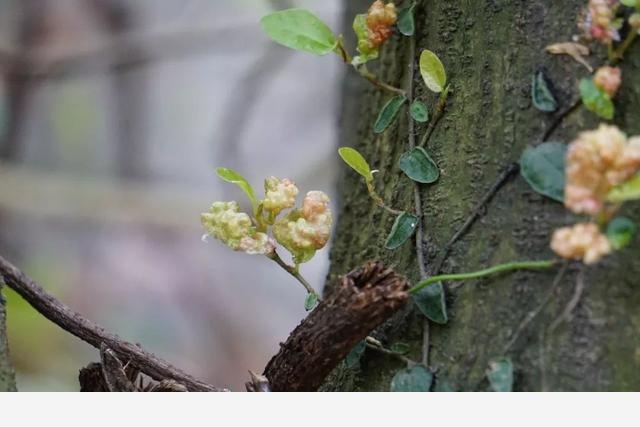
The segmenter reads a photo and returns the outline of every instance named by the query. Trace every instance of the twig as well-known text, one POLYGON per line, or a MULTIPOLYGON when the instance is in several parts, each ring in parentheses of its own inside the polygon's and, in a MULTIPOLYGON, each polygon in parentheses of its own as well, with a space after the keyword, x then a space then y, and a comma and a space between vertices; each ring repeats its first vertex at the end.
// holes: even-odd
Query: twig
POLYGON ((577 110, 582 104, 582 100, 578 99, 569 107, 557 116, 551 124, 544 133, 540 142, 546 142, 567 117, 577 110))
POLYGON ((557 274, 551 286, 539 306, 535 309, 527 314, 527 315, 518 327, 512 337, 503 349, 502 354, 507 354, 517 341, 527 326, 539 315, 542 310, 549 302, 561 282, 569 264, 565 262, 557 274))
POLYGON ((366 337, 365 341, 366 347, 381 353, 387 355, 394 357, 403 362, 409 367, 417 365, 418 363, 411 359, 399 353, 392 350, 386 348, 378 341, 371 337, 366 337))
POLYGON ((297 268, 289 265, 284 262, 275 251, 272 254, 267 256, 270 259, 274 261, 298 281, 304 287, 308 294, 315 295, 320 302, 320 296, 315 290, 299 272, 297 268))
POLYGON ((371 262, 341 278, 332 291, 296 328, 281 346, 280 351, 268 363, 264 372, 273 391, 316 391, 329 373, 342 361, 355 345, 364 339, 374 329, 405 305, 409 297, 407 291, 408 285, 406 279, 385 266, 380 262, 371 262))
POLYGON ((148 352, 139 346, 123 340, 117 336, 106 331, 97 325, 74 311, 51 295, 17 268, 0 256, 0 273, 6 284, 23 298, 34 308, 45 317, 63 329, 98 349, 104 344, 115 352, 121 359, 130 363, 142 372, 154 379, 160 381, 169 378, 184 384, 191 391, 204 391, 215 392, 228 390, 212 386, 189 375, 165 361, 148 352))
POLYGON ((440 95, 436 109, 432 119, 420 143, 420 147, 426 147, 437 125, 444 115, 447 103, 447 99, 449 94, 449 86, 447 86, 440 95))
POLYGON ((547 334, 549 336, 553 333, 562 322, 570 320, 572 315, 573 310, 576 308, 580 301, 584 292, 585 287, 584 274, 584 266, 581 267, 576 278, 576 283, 573 294, 569 302, 568 302, 560 316, 556 318, 549 328, 547 334))
POLYGON ((433 274, 439 274, 443 264, 450 252, 453 246, 470 228, 483 212, 488 204, 492 199, 509 180, 519 172, 519 164, 513 163, 507 166, 498 177, 491 187, 474 208, 464 223, 445 245, 435 262, 432 270, 433 274))

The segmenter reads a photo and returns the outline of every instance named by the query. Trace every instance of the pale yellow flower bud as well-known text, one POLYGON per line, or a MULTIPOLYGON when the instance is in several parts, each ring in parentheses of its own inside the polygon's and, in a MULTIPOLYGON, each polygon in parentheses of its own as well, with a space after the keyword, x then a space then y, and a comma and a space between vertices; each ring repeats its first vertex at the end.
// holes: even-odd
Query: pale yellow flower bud
POLYGON ((581 223, 570 227, 566 227, 556 230, 553 235, 551 243, 551 247, 554 252, 565 259, 576 260, 581 260, 586 264, 593 264, 599 261, 603 257, 611 253, 612 249, 608 239, 605 235, 601 233, 597 225, 590 223, 581 223))
POLYGON ((277 221, 273 227, 273 234, 278 242, 293 254, 296 263, 302 263, 311 259, 316 251, 324 247, 329 239, 332 225, 332 214, 328 207, 329 199, 325 193, 318 191, 308 192, 304 200, 302 208, 294 210, 285 217, 277 221))
POLYGON ((288 179, 281 179, 274 177, 265 178, 265 198, 263 201, 263 206, 266 211, 270 212, 274 215, 278 215, 284 209, 292 208, 295 204, 296 197, 299 191, 294 182, 288 179))
POLYGON ((626 181, 636 174, 640 168, 640 138, 633 138, 628 141, 626 137, 617 127, 602 124, 597 130, 584 132, 569 146, 566 162, 565 206, 574 212, 581 214, 597 215, 603 210, 606 197, 613 187, 626 181))
POLYGON ((621 73, 621 69, 617 67, 604 66, 598 69, 594 77, 594 84, 600 89, 609 95, 610 98, 613 98, 617 93, 620 87, 622 82, 621 73))

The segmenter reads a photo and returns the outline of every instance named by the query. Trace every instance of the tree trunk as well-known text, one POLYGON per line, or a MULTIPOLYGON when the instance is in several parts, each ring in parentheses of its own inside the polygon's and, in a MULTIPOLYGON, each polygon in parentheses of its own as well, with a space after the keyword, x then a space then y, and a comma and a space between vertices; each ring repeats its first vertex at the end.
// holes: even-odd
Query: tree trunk
POLYGON ((5 301, 2 296, 1 289, 2 291, 2 283, 0 279, 0 392, 11 391, 16 391, 14 372, 9 358, 8 343, 6 332, 6 320, 5 301))
MULTIPOLYGON (((588 70, 568 57, 545 54, 545 45, 568 41, 578 32, 577 17, 586 0, 446 0, 418 0, 415 57, 410 58, 410 39, 397 35, 383 48, 378 71, 383 80, 406 88, 412 78, 416 96, 432 107, 438 99, 426 89, 418 72, 410 76, 409 60, 416 61, 423 48, 436 52, 445 65, 453 92, 444 115, 426 148, 442 170, 438 183, 421 187, 427 272, 434 274, 433 265, 443 248, 507 165, 517 162, 527 145, 537 144, 556 117, 536 110, 531 101, 531 76, 543 65, 554 84, 562 112, 578 99, 577 84, 588 70)), ((521 272, 465 282, 460 286, 445 283, 449 323, 442 326, 430 323, 430 366, 436 373, 436 385, 446 380, 460 391, 488 390, 485 372, 491 359, 504 356, 512 358, 515 374, 515 390, 529 391, 546 390, 640 390, 640 290, 636 279, 640 274, 640 249, 637 244, 611 256, 594 267, 569 266, 547 304, 544 299, 561 267, 541 272, 521 272), (505 348, 527 316, 540 307, 540 312, 524 329, 510 348, 505 348)), ((453 247, 443 265, 442 272, 461 273, 516 260, 542 260, 554 257, 548 246, 553 229, 579 220, 559 204, 536 194, 519 175, 501 189, 469 231, 453 247)), ((412 210, 414 201, 413 184, 397 168, 398 158, 408 147, 408 120, 405 108, 397 123, 380 137, 371 131, 378 112, 389 96, 348 74, 344 89, 341 144, 356 147, 380 173, 376 175, 376 185, 384 199, 397 209, 412 210)), ((359 176, 347 169, 341 179, 341 206, 331 257, 330 279, 370 259, 381 259, 416 283, 420 278, 415 244, 412 240, 396 251, 384 250, 384 242, 395 218, 373 205, 359 176)), ((323 387, 328 390, 386 391, 394 374, 404 366, 399 360, 367 350, 358 368, 338 368, 323 387)), ((640 46, 636 44, 623 61, 624 84, 616 100, 616 124, 629 135, 640 135, 640 46)), ((378 330, 376 337, 386 344, 404 342, 411 345, 410 358, 421 360, 423 317, 410 306, 378 330)), ((569 143, 581 131, 596 128, 598 119, 581 107, 563 121, 550 139, 569 143)), ((349 33, 353 17, 367 8, 369 1, 346 1, 344 33, 349 33)), ((607 54, 599 51, 589 58, 594 66, 602 63, 607 54)), ((632 206, 622 212, 636 220, 640 210, 632 206)), ((418 142, 426 127, 420 125, 416 128, 418 142)))

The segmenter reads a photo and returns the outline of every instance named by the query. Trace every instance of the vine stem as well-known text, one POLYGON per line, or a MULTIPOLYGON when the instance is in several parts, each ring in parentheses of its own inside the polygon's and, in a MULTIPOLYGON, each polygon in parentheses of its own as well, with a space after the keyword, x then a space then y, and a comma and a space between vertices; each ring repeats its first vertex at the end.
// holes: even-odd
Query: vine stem
POLYGON ((403 213, 403 211, 397 210, 390 207, 385 203, 381 196, 379 196, 375 190, 373 182, 368 181, 366 184, 367 186, 368 192, 370 196, 378 206, 382 208, 390 213, 394 215, 399 215, 403 213))
POLYGON ((610 61, 612 65, 615 64, 624 58, 624 55, 627 50, 633 43, 636 39, 638 35, 637 30, 631 28, 631 30, 625 39, 612 54, 610 61))
POLYGON ((440 95, 437 107, 433 118, 429 124, 428 128, 420 142, 420 147, 425 147, 430 139, 438 123, 443 116, 446 108, 447 100, 450 91, 450 87, 448 84, 440 95))
POLYGON ((287 264, 280 258, 280 257, 275 250, 270 254, 266 257, 272 260, 292 276, 304 287, 308 294, 315 295, 318 299, 318 301, 321 301, 321 297, 309 283, 300 273, 298 268, 287 264))
POLYGON ((418 364, 417 362, 399 353, 389 349, 385 348, 379 341, 369 336, 365 338, 366 347, 379 352, 383 354, 395 357, 400 360, 407 364, 408 368, 414 366, 418 364))
POLYGON ((463 281, 465 280, 479 278, 510 271, 521 270, 542 270, 550 268, 557 264, 559 261, 555 259, 551 260, 541 261, 529 261, 513 262, 502 264, 478 271, 458 274, 445 274, 433 276, 423 281, 409 290, 410 293, 416 293, 431 284, 443 281, 463 281))

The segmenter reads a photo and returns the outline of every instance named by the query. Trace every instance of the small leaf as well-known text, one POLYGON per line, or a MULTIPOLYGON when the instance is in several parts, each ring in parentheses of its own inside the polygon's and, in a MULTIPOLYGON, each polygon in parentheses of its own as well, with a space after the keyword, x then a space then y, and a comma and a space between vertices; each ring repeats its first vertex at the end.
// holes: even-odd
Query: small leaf
POLYGON ((607 201, 614 203, 622 203, 628 201, 636 200, 640 199, 640 173, 626 182, 614 187, 607 195, 607 201))
POLYGON ((410 351, 410 347, 408 344, 401 342, 397 342, 399 343, 395 343, 389 348, 394 352, 400 354, 406 354, 410 351))
POLYGON ((637 7, 638 5, 638 0, 621 0, 621 3, 626 6, 631 7, 637 7))
POLYGON ((492 388, 496 392, 511 392, 513 388, 513 366, 511 360, 508 358, 493 360, 489 364, 489 368, 486 374, 492 388))
POLYGON ((397 116, 402 106, 406 101, 406 97, 399 95, 392 98, 384 105, 379 114, 374 126, 374 132, 378 134, 383 133, 393 122, 397 116))
POLYGON ((413 36, 415 32, 414 10, 416 6, 416 2, 412 2, 411 5, 407 6, 399 11, 398 18, 397 26, 399 30, 403 35, 408 36, 413 36))
POLYGON ((558 104, 553 92, 552 86, 545 74, 543 70, 539 70, 534 74, 532 84, 532 102, 537 109, 544 112, 553 112, 557 110, 558 104))
POLYGON ((625 217, 617 217, 611 221, 608 225, 606 233, 608 239, 612 247, 616 250, 622 249, 629 245, 634 239, 637 229, 636 224, 631 220, 625 217))
POLYGON ((390 389, 391 392, 429 392, 433 381, 433 374, 428 369, 421 365, 417 365, 411 368, 401 370, 394 376, 391 382, 390 389))
POLYGON ((352 148, 348 147, 343 147, 339 149, 339 154, 345 163, 348 165, 359 174, 364 177, 367 182, 373 181, 373 176, 372 172, 368 163, 362 155, 356 150, 352 148))
POLYGON ((560 202, 564 202, 565 170, 565 157, 567 148, 565 144, 554 142, 547 142, 534 147, 527 148, 520 159, 521 175, 531 186, 535 191, 554 200, 560 202))
POLYGON ((440 324, 446 324, 448 321, 445 298, 444 288, 441 282, 437 282, 429 285, 412 295, 413 300, 421 313, 434 322, 440 324))
POLYGON ((405 153, 400 157, 399 164, 399 168, 411 179, 417 182, 427 184, 433 183, 437 181, 440 175, 439 169, 435 162, 431 159, 426 151, 421 147, 417 147, 405 153))
POLYGON ((424 50, 421 54, 420 59, 420 72, 427 87, 432 91, 438 93, 442 92, 444 90, 447 81, 445 68, 436 54, 428 50, 424 50))
POLYGON ((360 360, 366 349, 366 341, 363 340, 356 345, 345 358, 345 362, 347 367, 351 369, 356 367, 360 360))
POLYGON ((225 181, 229 183, 235 184, 243 190, 249 199, 252 205, 254 212, 257 212, 258 202, 256 198, 254 190, 247 180, 241 175, 237 172, 231 169, 220 167, 216 169, 217 176, 225 181))
POLYGON ((280 44, 289 48, 317 55, 325 55, 332 52, 337 46, 338 40, 331 30, 324 22, 307 10, 301 9, 288 9, 269 14, 262 18, 261 23, 262 27, 265 32, 271 39, 280 44))
POLYGON ((403 212, 397 217, 385 244, 385 247, 390 250, 396 249, 403 245, 414 233, 418 224, 419 218, 406 212, 403 212))
POLYGON ((305 310, 307 311, 311 311, 317 305, 318 301, 318 295, 314 293, 309 293, 306 298, 305 301, 305 310))
POLYGON ((600 117, 610 121, 614 117, 615 109, 614 105, 608 94, 600 90, 590 78, 586 78, 581 80, 579 87, 580 92, 583 103, 587 109, 593 112, 600 117))
POLYGON ((424 123, 428 122, 429 118, 429 113, 427 108, 425 104, 419 100, 415 100, 410 107, 410 113, 412 118, 416 121, 420 123, 424 123))
POLYGON ((453 384, 448 378, 444 377, 437 377, 435 381, 435 385, 434 390, 436 392, 456 392, 456 390, 453 384))

